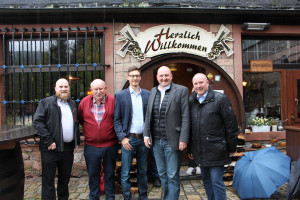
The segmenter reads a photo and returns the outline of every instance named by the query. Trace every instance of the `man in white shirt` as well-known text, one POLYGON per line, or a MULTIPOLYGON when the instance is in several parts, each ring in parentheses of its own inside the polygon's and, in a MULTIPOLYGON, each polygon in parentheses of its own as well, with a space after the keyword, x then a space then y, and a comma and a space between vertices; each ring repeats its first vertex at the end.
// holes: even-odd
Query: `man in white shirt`
POLYGON ((55 96, 48 97, 42 100, 39 104, 34 117, 33 124, 36 131, 36 134, 40 136, 40 146, 42 165, 42 199, 52 200, 56 199, 54 180, 57 168, 58 171, 57 194, 58 200, 67 200, 69 196, 68 185, 70 178, 73 163, 74 155, 76 152, 80 143, 77 116, 77 107, 75 102, 70 99, 70 89, 68 81, 65 79, 60 79, 56 82, 55 91, 55 96))

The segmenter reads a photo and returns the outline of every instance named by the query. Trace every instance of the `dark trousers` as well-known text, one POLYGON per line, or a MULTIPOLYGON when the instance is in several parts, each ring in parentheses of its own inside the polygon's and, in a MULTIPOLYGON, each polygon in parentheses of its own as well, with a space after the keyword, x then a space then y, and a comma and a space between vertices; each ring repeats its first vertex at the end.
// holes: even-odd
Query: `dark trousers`
POLYGON ((103 162, 104 180, 104 184, 105 190, 106 200, 115 200, 115 170, 117 153, 118 149, 117 145, 112 146, 108 147, 96 147, 85 144, 84 149, 84 155, 86 162, 87 169, 89 177, 89 186, 90 190, 89 199, 92 200, 99 200, 100 194, 100 177, 101 165, 103 162))
POLYGON ((48 151, 41 151, 42 169, 42 200, 55 200, 56 198, 54 181, 55 179, 56 169, 57 167, 58 173, 57 192, 57 196, 59 200, 67 200, 69 196, 68 185, 70 178, 73 162, 74 157, 73 153, 74 149, 74 145, 65 143, 63 152, 57 152, 52 150, 48 151))
POLYGON ((189 159, 188 162, 189 163, 188 166, 190 167, 194 167, 192 168, 196 167, 197 167, 197 166, 194 161, 194 160, 189 159))

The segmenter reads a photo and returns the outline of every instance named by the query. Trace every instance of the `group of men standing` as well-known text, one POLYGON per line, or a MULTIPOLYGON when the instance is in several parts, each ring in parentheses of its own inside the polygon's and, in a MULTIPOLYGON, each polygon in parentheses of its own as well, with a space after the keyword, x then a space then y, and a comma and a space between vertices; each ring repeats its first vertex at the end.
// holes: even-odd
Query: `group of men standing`
POLYGON ((42 163, 42 199, 55 199, 54 177, 56 168, 58 168, 58 176, 57 193, 58 199, 69 199, 68 187, 73 161, 73 155, 76 151, 80 142, 79 138, 78 123, 83 126, 83 133, 85 138, 84 151, 89 178, 89 186, 90 190, 89 199, 100 199, 100 176, 101 164, 103 164, 106 199, 115 199, 115 178, 114 173, 116 162, 118 140, 122 145, 122 157, 121 180, 124 200, 132 199, 130 188, 130 172, 133 156, 136 155, 137 163, 137 179, 139 196, 139 200, 147 200, 147 167, 148 149, 153 150, 159 176, 163 189, 163 200, 178 200, 180 191, 180 177, 179 172, 181 164, 182 153, 188 146, 189 158, 194 160, 196 164, 200 165, 205 189, 209 200, 218 199, 226 199, 226 189, 223 181, 224 165, 229 163, 229 152, 234 152, 236 148, 238 128, 234 112, 228 97, 223 94, 213 91, 206 76, 200 73, 195 75, 192 80, 194 91, 190 97, 188 88, 172 82, 173 77, 170 69, 163 65, 157 72, 158 86, 153 88, 150 92, 140 87, 141 75, 138 67, 133 67, 128 70, 129 87, 117 93, 114 97, 106 93, 107 88, 104 81, 97 79, 91 83, 92 94, 82 99, 77 110, 74 101, 70 100, 69 84, 66 79, 59 79, 56 83, 55 91, 56 95, 42 100, 37 109, 33 124, 38 134, 41 138, 40 146, 42 163))

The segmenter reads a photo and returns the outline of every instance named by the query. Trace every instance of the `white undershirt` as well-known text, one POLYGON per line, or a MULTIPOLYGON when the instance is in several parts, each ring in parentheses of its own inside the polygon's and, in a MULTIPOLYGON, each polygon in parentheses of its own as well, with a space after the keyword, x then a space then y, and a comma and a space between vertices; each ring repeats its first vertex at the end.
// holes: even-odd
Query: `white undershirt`
POLYGON ((63 141, 67 143, 72 142, 74 138, 73 134, 74 128, 72 112, 70 107, 68 103, 61 100, 62 99, 57 99, 57 103, 61 110, 61 115, 62 113, 61 120, 63 136, 63 141))

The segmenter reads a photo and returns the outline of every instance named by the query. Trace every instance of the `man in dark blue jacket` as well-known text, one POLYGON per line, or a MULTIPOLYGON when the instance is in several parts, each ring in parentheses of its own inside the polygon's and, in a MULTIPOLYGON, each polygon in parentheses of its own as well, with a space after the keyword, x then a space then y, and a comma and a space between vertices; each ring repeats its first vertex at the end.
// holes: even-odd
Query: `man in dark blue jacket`
POLYGON ((137 67, 133 67, 128 70, 127 80, 129 81, 129 87, 126 89, 116 93, 115 98, 114 123, 114 127, 119 140, 122 144, 122 157, 121 180, 124 200, 132 200, 130 177, 130 171, 134 154, 136 151, 137 167, 137 173, 139 197, 140 200, 147 200, 147 166, 148 148, 145 146, 143 137, 144 123, 147 104, 150 92, 144 89, 141 89, 139 85, 141 78, 140 72, 137 67))
POLYGON ((33 124, 36 131, 36 134, 40 136, 40 146, 42 165, 42 199, 52 200, 56 199, 54 181, 57 167, 58 171, 57 196, 59 200, 67 200, 69 196, 68 185, 70 178, 73 163, 74 155, 76 152, 80 143, 77 116, 77 107, 75 102, 70 99, 70 89, 68 81, 65 79, 60 79, 56 82, 55 91, 55 96, 48 97, 42 100, 38 106, 34 117, 33 124))
POLYGON ((237 143, 238 127, 235 114, 232 108, 232 106, 227 96, 221 93, 212 90, 209 86, 209 82, 205 74, 199 73, 193 77, 193 88, 195 92, 191 95, 189 100, 191 120, 191 129, 192 131, 189 150, 191 150, 191 154, 189 154, 189 158, 194 160, 196 164, 201 166, 203 181, 208 200, 226 200, 226 189, 223 181, 224 169, 224 165, 229 163, 229 152, 235 152, 237 143))

